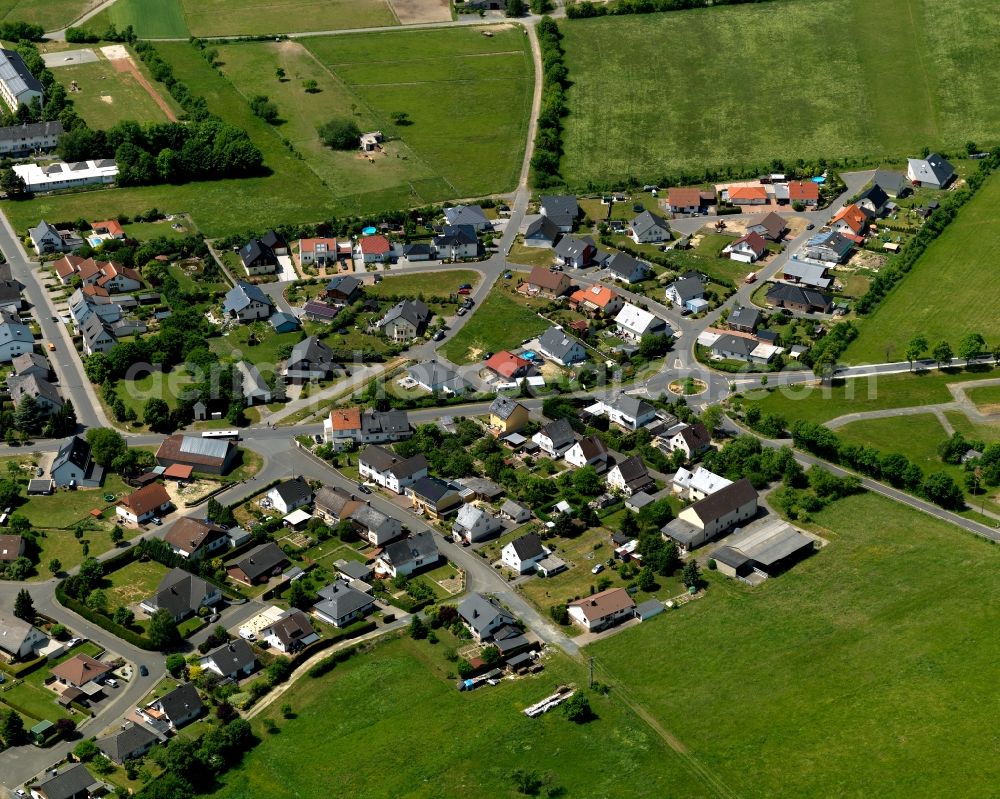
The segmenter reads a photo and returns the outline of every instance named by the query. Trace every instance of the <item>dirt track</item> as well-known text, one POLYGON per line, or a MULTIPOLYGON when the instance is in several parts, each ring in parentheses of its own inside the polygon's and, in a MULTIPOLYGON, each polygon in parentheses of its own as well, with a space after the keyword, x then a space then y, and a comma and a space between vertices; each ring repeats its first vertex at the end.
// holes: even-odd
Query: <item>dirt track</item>
POLYGON ((118 72, 130 73, 135 79, 145 90, 164 113, 171 122, 176 122, 179 120, 169 105, 150 83, 137 67, 131 58, 114 59, 110 62, 118 72))

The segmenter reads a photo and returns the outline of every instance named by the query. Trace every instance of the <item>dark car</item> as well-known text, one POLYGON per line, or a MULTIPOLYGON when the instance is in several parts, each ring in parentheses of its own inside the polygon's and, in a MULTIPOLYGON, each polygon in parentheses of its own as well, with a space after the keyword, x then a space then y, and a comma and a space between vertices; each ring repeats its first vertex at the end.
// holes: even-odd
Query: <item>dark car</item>
POLYGON ((483 353, 482 360, 486 361, 493 357, 494 353, 490 351, 486 351, 488 352, 483 353))
POLYGON ((815 227, 816 226, 812 223, 808 223, 806 227, 806 230, 813 230, 815 227))
POLYGON ((445 332, 442 330, 438 330, 432 337, 434 341, 442 341, 445 336, 445 332))
POLYGON ((366 485, 362 483, 357 483, 357 489, 361 492, 365 494, 371 494, 372 492, 370 488, 366 485))
POLYGON ((459 285, 459 291, 470 289, 472 288, 471 284, 466 283, 459 285))
POLYGON ((144 665, 139 665, 139 672, 140 676, 144 677, 149 676, 149 672, 148 668, 144 665))

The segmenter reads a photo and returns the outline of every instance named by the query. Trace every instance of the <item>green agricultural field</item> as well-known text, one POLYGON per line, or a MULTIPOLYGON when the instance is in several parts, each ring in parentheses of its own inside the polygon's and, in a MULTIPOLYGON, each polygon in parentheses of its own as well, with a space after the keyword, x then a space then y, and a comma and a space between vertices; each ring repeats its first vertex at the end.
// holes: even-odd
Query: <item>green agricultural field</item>
MULTIPOLYGON (((133 120, 143 123, 167 122, 168 118, 146 90, 142 87, 131 73, 119 72, 110 61, 103 59, 94 62, 61 67, 52 72, 61 84, 68 89, 74 80, 81 90, 71 94, 75 109, 91 128, 107 129, 124 120, 133 120)), ((165 90, 160 93, 178 112, 176 105, 165 90)), ((155 90, 163 89, 160 84, 152 83, 155 90)))
POLYGON ((571 186, 615 184, 630 176, 650 180, 681 171, 699 175, 706 167, 735 166, 762 168, 776 157, 785 161, 862 156, 897 158, 929 148, 963 149, 967 139, 993 145, 1000 116, 1000 63, 991 56, 1000 28, 994 4, 988 0, 943 4, 920 0, 819 0, 810 3, 754 4, 655 14, 561 22, 570 81, 562 173, 571 186))
POLYGON ((988 796, 1000 777, 1000 763, 981 761, 996 707, 976 698, 982 675, 1000 656, 1000 639, 994 633, 1000 618, 1000 605, 991 599, 1000 591, 1000 550, 948 524, 874 494, 864 494, 841 501, 815 515, 816 529, 830 545, 786 574, 754 590, 710 572, 707 596, 675 612, 587 647, 598 663, 598 679, 627 688, 631 697, 667 727, 728 789, 726 795, 754 797, 906 796, 947 794, 960 784, 965 795, 988 796))
POLYGON ((444 355, 456 365, 479 361, 483 352, 507 349, 518 346, 524 340, 539 335, 550 326, 546 320, 540 317, 524 299, 515 297, 512 293, 495 288, 486 298, 463 327, 442 349, 444 355))
POLYGON ((68 25, 84 13, 98 4, 99 0, 0 0, 0 21, 23 21, 40 25, 47 31, 57 30, 68 25))
POLYGON ((981 379, 996 376, 997 372, 973 370, 956 370, 948 372, 934 371, 879 376, 875 378, 859 378, 843 381, 830 388, 817 384, 782 387, 762 394, 757 391, 751 392, 747 398, 758 403, 763 412, 780 414, 790 423, 800 420, 822 423, 846 414, 894 408, 901 408, 951 402, 953 398, 945 385, 950 383, 981 379))
POLYGON ((365 286, 364 291, 366 296, 376 297, 399 296, 403 295, 414 297, 421 294, 427 296, 444 296, 456 292, 460 285, 467 283, 476 288, 482 277, 481 272, 469 269, 448 269, 442 272, 427 272, 385 277, 380 283, 365 286))
POLYGON ((938 341, 947 340, 956 351, 961 337, 970 332, 981 332, 990 347, 1000 344, 1000 316, 984 310, 1000 306, 1000 282, 997 278, 996 267, 1000 254, 1000 176, 993 175, 940 236, 932 243, 911 270, 888 296, 879 308, 860 324, 860 334, 844 354, 845 362, 860 363, 902 359, 908 342, 919 333, 925 335, 932 347, 938 341))
POLYGON ((277 3, 266 0, 171 0, 183 6, 183 15, 192 34, 200 37, 271 34, 305 31, 337 30, 396 25, 398 21, 387 0, 287 0, 277 3))
POLYGON ((213 796, 217 799, 249 799, 253 797, 316 799, 329 796, 329 785, 337 785, 346 796, 393 796, 451 798, 517 796, 511 774, 517 769, 547 775, 571 797, 691 797, 708 795, 706 787, 687 771, 686 762, 666 747, 658 736, 626 709, 612 691, 610 698, 589 694, 597 719, 585 725, 572 724, 558 711, 530 720, 520 710, 545 697, 560 683, 585 684, 585 669, 559 655, 550 656, 541 675, 465 693, 455 691, 453 666, 443 658, 443 647, 453 645, 447 632, 439 645, 399 638, 356 656, 321 679, 305 678, 290 688, 280 702, 291 704, 297 718, 285 721, 274 702, 253 724, 262 742, 222 779, 224 786, 213 796), (379 752, 377 759, 329 756, 331 752, 379 752), (281 732, 268 735, 261 721, 274 720, 281 732), (365 707, 365 712, 333 712, 334 708, 365 707), (309 773, 308 780, 296 780, 293 775, 309 773))
MULTIPOLYGON (((152 3, 147 0, 117 0, 113 5, 102 11, 86 23, 84 27, 98 33, 102 33, 113 23, 120 31, 131 25, 139 38, 188 38, 189 31, 183 15, 180 0, 156 0, 152 3)), ((201 5, 208 6, 209 2, 201 5)))

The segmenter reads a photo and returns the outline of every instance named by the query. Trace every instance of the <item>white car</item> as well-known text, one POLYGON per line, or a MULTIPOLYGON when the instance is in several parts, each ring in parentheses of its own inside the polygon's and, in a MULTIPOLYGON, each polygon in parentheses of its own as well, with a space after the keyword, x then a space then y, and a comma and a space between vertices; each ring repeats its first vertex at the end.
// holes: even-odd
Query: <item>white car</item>
POLYGON ((591 571, 594 575, 598 574, 603 571, 604 567, 603 563, 598 563, 593 567, 591 571))

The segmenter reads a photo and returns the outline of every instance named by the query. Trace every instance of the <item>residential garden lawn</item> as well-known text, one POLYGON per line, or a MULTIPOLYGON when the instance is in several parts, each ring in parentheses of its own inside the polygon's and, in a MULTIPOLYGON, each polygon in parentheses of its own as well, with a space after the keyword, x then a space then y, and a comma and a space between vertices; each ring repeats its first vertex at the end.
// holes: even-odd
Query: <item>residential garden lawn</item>
POLYGON ((917 334, 924 334, 932 347, 939 341, 946 339, 956 351, 962 336, 972 332, 983 334, 989 347, 1000 343, 1000 319, 996 314, 982 312, 1000 304, 1000 283, 994 277, 995 265, 1000 255, 1000 175, 989 178, 973 199, 962 208, 955 219, 929 247, 909 272, 871 315, 860 322, 858 338, 849 346, 843 357, 846 363, 859 363, 903 360, 907 343, 917 334))
MULTIPOLYGON (((44 533, 45 538, 39 538, 38 543, 40 547, 39 558, 34 579, 47 580, 52 576, 48 570, 48 564, 53 559, 58 559, 61 563, 63 572, 69 571, 81 564, 84 559, 82 543, 88 543, 90 557, 97 557, 114 547, 109 534, 114 523, 102 522, 89 525, 81 539, 76 539, 73 530, 38 527, 40 533, 44 533)), ((132 535, 134 530, 125 534, 132 535)))
MULTIPOLYGON (((75 109, 92 129, 107 129, 124 120, 133 120, 143 124, 168 122, 168 118, 146 90, 141 86, 132 73, 118 71, 111 61, 101 58, 97 61, 62 67, 52 70, 57 79, 67 90, 75 80, 80 90, 69 95, 73 101, 75 109)), ((162 85, 151 81, 151 85, 174 107, 175 115, 180 110, 162 85)))
POLYGON ((0 21, 23 21, 41 25, 46 31, 57 30, 68 25, 88 10, 98 4, 98 0, 1 0, 0 5, 0 21))
POLYGON ((111 613, 120 606, 128 607, 137 605, 143 600, 153 595, 169 570, 166 566, 152 560, 144 562, 137 560, 105 576, 105 582, 110 584, 104 588, 108 601, 108 608, 111 613))
POLYGON ((837 502, 815 515, 814 529, 831 544, 787 573, 753 590, 710 571, 707 595, 675 611, 587 647, 597 661, 597 679, 621 686, 684 743, 701 764, 738 796, 900 796, 947 793, 960 783, 968 795, 989 794, 1000 775, 1000 763, 983 766, 980 757, 994 707, 971 698, 983 674, 1000 655, 1000 640, 993 633, 1000 618, 998 603, 982 601, 1000 590, 1000 550, 948 524, 871 493, 837 502), (706 652, 733 652, 735 657, 704 658, 706 652), (692 680, 690 668, 695 660, 702 665, 692 680), (753 712, 733 712, 734 708, 753 708, 753 712))
POLYGON ((235 482, 241 481, 255 476, 263 466, 263 456, 251 450, 241 446, 238 450, 236 465, 223 479, 235 482))
POLYGON ((31 496, 16 508, 16 513, 23 515, 35 526, 50 529, 59 528, 70 529, 78 523, 89 518, 90 511, 95 508, 104 509, 106 518, 114 519, 114 503, 104 502, 103 495, 113 495, 118 497, 131 492, 118 475, 111 472, 106 472, 103 487, 96 489, 79 489, 74 491, 59 489, 55 494, 48 496, 31 496))
POLYGON ((969 138, 986 147, 997 141, 995 130, 1000 119, 1000 64, 989 57, 997 27, 993 4, 987 0, 951 5, 895 0, 874 4, 861 0, 822 0, 810 3, 786 3, 775 14, 772 6, 752 5, 560 22, 570 81, 562 173, 571 187, 615 185, 634 175, 641 182, 684 171, 697 182, 707 168, 726 167, 767 170, 775 157, 789 164, 798 159, 865 157, 894 159, 919 153, 922 147, 963 150, 969 138), (769 98, 761 114, 746 113, 762 96, 769 98), (745 47, 746 31, 754 31, 754 44, 745 47))
POLYGON ((60 707, 57 702, 57 694, 45 687, 45 681, 49 676, 52 668, 70 658, 80 654, 95 656, 100 652, 100 647, 88 640, 74 647, 67 653, 49 662, 42 667, 26 675, 19 681, 12 680, 9 676, 0 689, 0 704, 9 704, 36 721, 47 720, 55 721, 60 718, 79 716, 60 707))
POLYGON ((508 263, 528 266, 532 267, 537 266, 548 267, 554 263, 554 253, 552 249, 547 247, 529 247, 518 241, 514 241, 507 256, 508 263))
POLYGON ((438 296, 443 297, 457 292, 460 286, 467 283, 475 289, 482 278, 482 273, 471 269, 448 269, 438 272, 426 272, 386 276, 381 282, 364 286, 364 295, 378 298, 398 296, 416 297, 421 294, 427 297, 438 296))
POLYGON ((988 413, 993 413, 1000 409, 1000 386, 986 386, 966 390, 966 396, 982 411, 988 413))
POLYGON ((455 364, 472 363, 480 359, 483 352, 501 350, 519 346, 523 340, 537 336, 549 328, 549 323, 538 315, 534 309, 543 305, 543 301, 531 300, 499 287, 494 287, 472 316, 455 336, 442 349, 445 356, 455 364))
POLYGON ((302 678, 282 698, 298 716, 285 721, 276 702, 252 722, 261 742, 239 765, 222 777, 223 787, 213 795, 219 799, 249 799, 253 797, 316 799, 329 795, 329 785, 340 785, 346 795, 432 797, 515 796, 511 773, 517 769, 551 775, 567 796, 626 796, 632 797, 697 796, 705 789, 686 769, 683 760, 619 702, 613 691, 609 697, 588 694, 597 719, 587 724, 571 724, 559 710, 529 720, 520 710, 547 696, 561 683, 586 684, 585 668, 557 654, 547 657, 542 674, 466 693, 455 691, 455 667, 442 656, 447 634, 439 645, 400 637, 357 655, 321 679, 302 678), (378 763, 326 756, 332 751, 362 751, 380 751, 378 763), (367 713, 329 712, 332 707, 368 707, 367 713), (277 735, 265 732, 263 721, 274 720, 280 729, 277 735), (307 771, 310 779, 293 783, 288 776, 307 771), (489 758, 480 757, 484 745, 490 748, 489 758))
POLYGON ((182 6, 184 16, 192 34, 199 37, 272 34, 306 31, 318 31, 391 26, 399 23, 386 0, 361 0, 357 3, 346 0, 287 0, 280 4, 258 0, 174 0, 182 6))
POLYGON ((280 361, 279 352, 284 346, 292 346, 304 337, 301 331, 294 331, 287 333, 278 333, 266 322, 260 323, 242 324, 232 328, 226 334, 212 338, 209 342, 210 349, 221 357, 234 361, 245 359, 257 365, 276 364, 280 361), (252 333, 259 343, 253 344, 248 343, 252 333))
MULTIPOLYGON (((158 0, 154 3, 150 3, 145 0, 117 0, 114 4, 102 11, 86 23, 84 27, 99 34, 104 32, 113 23, 120 31, 131 25, 139 38, 188 38, 189 31, 182 12, 181 0, 158 0)), ((211 8, 213 2, 200 4, 211 8)))
POLYGON ((173 410, 178 406, 179 396, 189 389, 195 378, 182 366, 181 366, 166 373, 156 372, 135 380, 119 379, 117 386, 117 394, 126 407, 132 408, 136 413, 139 421, 142 421, 145 405, 150 398, 163 399, 173 410))
POLYGON ((995 376, 995 372, 975 367, 971 370, 927 371, 878 376, 877 378, 858 378, 842 381, 831 387, 814 384, 792 387, 782 387, 765 393, 757 390, 747 393, 747 399, 758 403, 763 412, 780 414, 789 423, 802 420, 821 423, 846 414, 893 408, 913 407, 931 404, 952 402, 953 398, 945 386, 949 383, 967 381, 995 376))
POLYGON ((196 267, 194 259, 172 264, 167 269, 178 280, 179 288, 185 291, 191 291, 198 289, 224 293, 229 287, 220 274, 208 279, 204 274, 204 264, 200 261, 196 267))
POLYGON ((190 224, 185 225, 183 221, 178 224, 182 224, 182 230, 173 229, 173 222, 165 221, 127 224, 121 227, 129 238, 133 238, 141 242, 158 238, 181 239, 198 232, 190 224))

